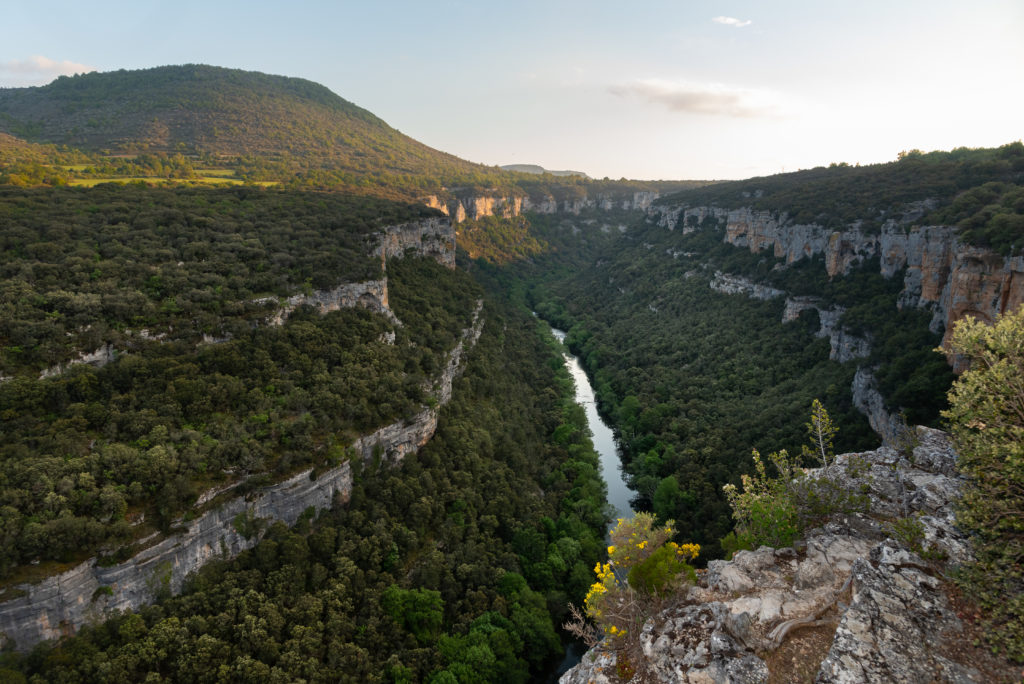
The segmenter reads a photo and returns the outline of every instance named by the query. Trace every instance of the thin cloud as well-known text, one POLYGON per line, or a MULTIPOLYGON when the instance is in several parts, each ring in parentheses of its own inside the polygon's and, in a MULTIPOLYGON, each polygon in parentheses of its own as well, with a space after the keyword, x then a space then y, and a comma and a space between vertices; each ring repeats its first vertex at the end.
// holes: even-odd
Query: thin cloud
POLYGON ((752 20, 741 20, 733 17, 721 16, 712 17, 712 21, 721 24, 738 28, 741 28, 752 24, 752 20))
POLYGON ((766 91, 738 88, 715 83, 676 82, 659 79, 644 79, 629 84, 609 87, 609 92, 620 97, 636 97, 671 110, 685 113, 727 116, 741 118, 766 117, 778 116, 782 113, 778 96, 766 91))
POLYGON ((0 63, 0 85, 17 86, 40 85, 47 83, 59 76, 96 71, 95 67, 66 60, 55 60, 42 56, 36 55, 23 60, 14 60, 0 63))

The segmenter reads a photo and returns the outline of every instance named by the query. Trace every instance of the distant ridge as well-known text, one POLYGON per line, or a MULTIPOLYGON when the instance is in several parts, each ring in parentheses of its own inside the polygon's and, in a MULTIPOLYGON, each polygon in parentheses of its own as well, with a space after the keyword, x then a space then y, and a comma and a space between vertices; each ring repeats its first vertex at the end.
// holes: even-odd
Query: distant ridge
POLYGON ((376 116, 337 95, 322 85, 303 79, 203 65, 186 65, 60 77, 46 86, 0 89, 0 130, 31 142, 62 144, 93 151, 126 152, 151 151, 199 153, 230 157, 252 155, 303 159, 305 167, 318 165, 361 173, 381 171, 394 174, 462 174, 494 169, 474 164, 429 147, 393 129, 376 116))
POLYGON ((508 165, 501 165, 501 169, 508 171, 541 175, 546 173, 555 176, 578 176, 589 179, 590 178, 586 173, 577 171, 567 170, 548 170, 538 165, 528 164, 512 164, 508 165))

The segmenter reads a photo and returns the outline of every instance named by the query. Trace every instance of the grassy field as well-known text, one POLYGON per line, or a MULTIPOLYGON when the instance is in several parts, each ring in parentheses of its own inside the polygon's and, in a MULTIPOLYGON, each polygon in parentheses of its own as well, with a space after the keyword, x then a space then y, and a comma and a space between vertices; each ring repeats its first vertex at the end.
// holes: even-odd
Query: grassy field
MULTIPOLYGON (((228 178, 221 175, 204 174, 193 178, 182 179, 157 177, 131 177, 121 176, 97 177, 74 179, 69 180, 68 184, 72 186, 87 187, 92 187, 102 183, 114 182, 119 183, 127 183, 137 181, 158 184, 191 184, 214 185, 243 185, 244 181, 234 178, 228 178)), ((277 181, 261 181, 253 183, 265 187, 277 185, 277 181)), ((225 170, 227 174, 233 174, 233 171, 225 170)))

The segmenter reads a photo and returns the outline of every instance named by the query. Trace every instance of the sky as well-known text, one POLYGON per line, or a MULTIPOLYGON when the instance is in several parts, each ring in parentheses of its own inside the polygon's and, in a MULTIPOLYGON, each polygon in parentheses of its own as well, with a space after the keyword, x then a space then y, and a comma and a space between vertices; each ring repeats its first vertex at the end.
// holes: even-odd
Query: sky
POLYGON ((42 85, 62 74, 200 63, 300 77, 318 82, 427 145, 487 165, 524 163, 582 171, 594 177, 653 179, 716 179, 743 178, 842 162, 867 164, 894 160, 900 151, 996 146, 1024 138, 1024 0, 859 0, 855 2, 588 0, 447 1, 175 0, 6 2, 0 27, 0 88, 42 85))

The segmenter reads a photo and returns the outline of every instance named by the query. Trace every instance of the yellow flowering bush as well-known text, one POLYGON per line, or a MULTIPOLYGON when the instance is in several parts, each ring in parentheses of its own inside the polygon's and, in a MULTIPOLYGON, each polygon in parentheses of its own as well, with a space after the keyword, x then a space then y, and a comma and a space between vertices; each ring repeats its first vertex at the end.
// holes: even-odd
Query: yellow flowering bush
POLYGON ((663 527, 655 527, 655 517, 649 513, 639 513, 631 519, 619 519, 616 526, 610 533, 612 544, 608 548, 609 562, 595 565, 596 582, 591 586, 584 603, 586 615, 593 619, 603 634, 618 640, 638 633, 644 621, 653 613, 657 598, 663 597, 686 582, 696 582, 695 570, 687 563, 699 555, 699 545, 689 543, 680 545, 669 540, 674 532, 671 521, 663 527))

